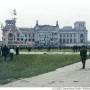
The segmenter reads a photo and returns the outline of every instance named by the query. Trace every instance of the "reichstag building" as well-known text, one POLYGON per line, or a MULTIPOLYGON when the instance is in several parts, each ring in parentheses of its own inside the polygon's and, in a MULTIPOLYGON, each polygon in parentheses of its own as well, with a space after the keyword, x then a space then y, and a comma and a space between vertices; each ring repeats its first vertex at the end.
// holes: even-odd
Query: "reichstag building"
POLYGON ((87 32, 88 34, 86 27, 86 23, 83 21, 77 21, 74 23, 74 27, 70 26, 65 26, 62 28, 59 27, 58 21, 56 21, 56 25, 52 26, 54 25, 39 25, 38 19, 37 21, 36 19, 36 23, 34 27, 32 28, 20 28, 16 26, 16 20, 14 19, 10 20, 6 20, 5 22, 5 25, 2 30, 3 30, 3 42, 4 46, 5 44, 9 46, 14 46, 35 47, 41 47, 46 48, 50 46, 51 47, 60 47, 65 46, 63 47, 69 46, 71 47, 75 45, 79 46, 84 45, 88 44, 87 43, 87 32))

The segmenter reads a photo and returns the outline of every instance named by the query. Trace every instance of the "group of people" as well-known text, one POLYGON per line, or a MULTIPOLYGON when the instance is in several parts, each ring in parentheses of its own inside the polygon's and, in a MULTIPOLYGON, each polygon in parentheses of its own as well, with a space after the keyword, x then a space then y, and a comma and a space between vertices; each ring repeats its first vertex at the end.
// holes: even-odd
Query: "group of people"
MULTIPOLYGON (((13 61, 13 58, 14 54, 19 55, 19 47, 13 48, 9 48, 8 46, 4 45, 5 46, 1 47, 1 48, 0 52, 1 50, 0 54, 4 57, 4 61, 7 61, 7 57, 9 56, 11 61, 12 59, 13 61)), ((85 69, 85 67, 87 56, 87 50, 85 46, 82 46, 80 50, 80 56, 82 64, 82 69, 85 69)), ((31 51, 31 48, 30 49, 31 51)))
POLYGON ((13 59, 14 54, 18 55, 19 53, 19 47, 13 48, 9 48, 8 46, 4 45, 5 46, 1 47, 1 51, 0 49, 1 53, 1 54, 4 58, 4 61, 7 61, 7 58, 10 57, 10 60, 14 60, 13 59))
POLYGON ((80 46, 73 46, 72 49, 75 53, 76 52, 80 51, 82 47, 80 46))

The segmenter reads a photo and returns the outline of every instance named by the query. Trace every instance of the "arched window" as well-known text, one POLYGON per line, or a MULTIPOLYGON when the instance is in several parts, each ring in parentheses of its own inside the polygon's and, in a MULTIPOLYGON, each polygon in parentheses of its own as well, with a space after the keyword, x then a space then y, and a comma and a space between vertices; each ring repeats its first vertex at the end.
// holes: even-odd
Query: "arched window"
POLYGON ((13 37, 13 35, 14 34, 10 33, 9 32, 8 37, 13 37))
POLYGON ((11 33, 9 33, 8 36, 8 40, 13 40, 14 38, 13 34, 11 33))

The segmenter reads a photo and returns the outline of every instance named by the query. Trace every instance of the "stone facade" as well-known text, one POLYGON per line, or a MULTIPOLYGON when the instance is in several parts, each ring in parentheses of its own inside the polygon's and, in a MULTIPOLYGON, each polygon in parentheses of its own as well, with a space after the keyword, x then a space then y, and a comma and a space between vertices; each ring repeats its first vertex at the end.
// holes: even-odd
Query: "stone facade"
POLYGON ((3 29, 3 44, 6 44, 10 46, 25 46, 30 47, 28 46, 35 47, 56 47, 67 46, 71 46, 78 45, 76 46, 86 45, 87 43, 87 32, 88 34, 86 27, 86 26, 84 21, 78 21, 74 23, 74 27, 73 28, 70 26, 66 26, 62 28, 59 27, 58 22, 59 21, 56 21, 56 25, 55 26, 49 25, 39 25, 38 21, 36 21, 36 25, 32 28, 22 28, 16 27, 16 20, 14 19, 10 20, 6 20, 6 23, 3 29))

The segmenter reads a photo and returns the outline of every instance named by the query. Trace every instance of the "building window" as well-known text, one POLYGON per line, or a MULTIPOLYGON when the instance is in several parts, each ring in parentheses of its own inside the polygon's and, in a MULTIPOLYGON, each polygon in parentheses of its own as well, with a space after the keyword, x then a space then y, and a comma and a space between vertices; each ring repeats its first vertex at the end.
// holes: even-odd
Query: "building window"
POLYGON ((74 37, 76 37, 76 34, 74 32, 74 37))
POLYGON ((67 43, 69 43, 69 39, 67 39, 67 43))
POLYGON ((65 39, 63 39, 63 43, 65 43, 65 39))
POLYGON ((21 39, 17 38, 17 42, 18 41, 21 39))
POLYGON ((34 41, 34 39, 31 40, 34 41))
POLYGON ((31 39, 28 40, 31 41, 31 39))
POLYGON ((60 43, 62 43, 62 39, 60 39, 60 43))
POLYGON ((68 37, 69 37, 68 33, 67 36, 68 37))
POLYGON ((21 38, 21 41, 23 41, 23 38, 21 38))
POLYGON ((29 34, 29 38, 31 35, 32 34, 29 34))
POLYGON ((72 37, 72 34, 70 34, 70 37, 72 37))
POLYGON ((70 43, 72 43, 72 39, 70 39, 70 43))
POLYGON ((54 32, 54 33, 51 34, 56 35, 58 34, 54 32))
POLYGON ((11 40, 13 40, 14 37, 12 33, 9 33, 8 35, 8 39, 11 40))
POLYGON ((60 34, 60 37, 62 37, 62 34, 60 34))
POLYGON ((18 37, 21 35, 18 33, 17 36, 18 37))
POLYGON ((33 32, 33 36, 34 38, 34 34, 33 32))
POLYGON ((63 34, 63 37, 65 37, 65 34, 63 34))
POLYGON ((76 39, 74 39, 74 43, 76 43, 76 39))
POLYGON ((27 39, 25 39, 25 42, 27 42, 27 39))
POLYGON ((27 34, 25 34, 25 37, 27 37, 27 34))
POLYGON ((80 34, 80 38, 83 38, 85 36, 82 34, 80 34))

